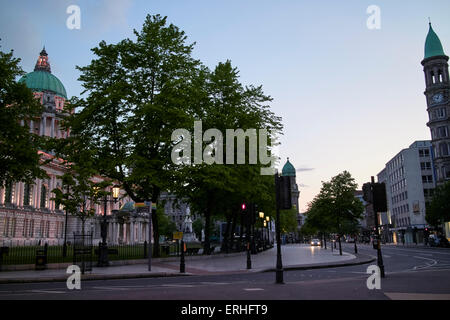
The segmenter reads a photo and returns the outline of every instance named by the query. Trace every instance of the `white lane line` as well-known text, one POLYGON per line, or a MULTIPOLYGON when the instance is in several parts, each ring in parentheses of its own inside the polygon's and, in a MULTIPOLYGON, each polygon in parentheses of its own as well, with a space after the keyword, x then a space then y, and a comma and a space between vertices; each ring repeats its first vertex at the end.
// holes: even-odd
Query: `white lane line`
POLYGON ((109 287, 105 286, 94 286, 96 287, 91 287, 91 288, 99 290, 120 290, 124 291, 125 290, 129 290, 128 288, 118 287, 113 286, 109 287))
POLYGON ((428 268, 433 266, 437 264, 437 261, 433 259, 417 256, 413 256, 413 258, 423 259, 426 260, 431 261, 431 264, 428 264, 428 263, 424 266, 417 266, 413 267, 413 270, 419 270, 428 268))
POLYGON ((245 291, 262 291, 265 289, 259 288, 244 288, 245 291))
POLYGON ((448 257, 450 254, 450 253, 446 252, 435 251, 434 249, 424 249, 428 251, 426 251, 419 249, 412 248, 408 249, 398 248, 382 247, 382 251, 384 249, 389 249, 393 250, 389 252, 392 254, 394 252, 391 252, 396 250, 399 251, 407 251, 417 253, 422 253, 434 255, 435 254, 447 255, 448 257))
POLYGON ((176 287, 181 288, 191 288, 195 286, 193 285, 177 284, 165 284, 161 286, 164 287, 171 287, 178 288, 176 287))
POLYGON ((48 293, 46 294, 53 293, 60 294, 67 293, 63 291, 59 291, 45 290, 28 290, 28 292, 37 293, 48 293))

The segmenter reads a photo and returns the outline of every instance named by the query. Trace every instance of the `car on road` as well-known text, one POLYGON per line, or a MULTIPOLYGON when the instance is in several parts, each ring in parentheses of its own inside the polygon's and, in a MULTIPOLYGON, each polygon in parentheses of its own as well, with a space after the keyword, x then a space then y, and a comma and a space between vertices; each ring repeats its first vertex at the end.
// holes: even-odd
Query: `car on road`
POLYGON ((321 244, 320 240, 318 239, 312 239, 310 243, 312 247, 313 246, 320 246, 321 244))
POLYGON ((435 235, 430 235, 429 238, 429 243, 431 247, 443 247, 447 248, 450 247, 449 241, 442 235, 437 236, 435 235))

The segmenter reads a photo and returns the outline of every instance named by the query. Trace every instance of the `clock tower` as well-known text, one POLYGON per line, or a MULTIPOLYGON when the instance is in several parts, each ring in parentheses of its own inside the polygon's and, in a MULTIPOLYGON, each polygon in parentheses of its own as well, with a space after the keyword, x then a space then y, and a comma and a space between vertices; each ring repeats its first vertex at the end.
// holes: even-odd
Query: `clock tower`
POLYGON ((430 23, 428 33, 425 44, 425 56, 422 62, 425 77, 426 89, 424 93, 426 97, 429 120, 427 125, 430 129, 434 154, 434 159, 437 183, 440 184, 450 179, 450 87, 449 69, 448 63, 449 57, 444 53, 442 45, 438 37, 434 31, 430 23))

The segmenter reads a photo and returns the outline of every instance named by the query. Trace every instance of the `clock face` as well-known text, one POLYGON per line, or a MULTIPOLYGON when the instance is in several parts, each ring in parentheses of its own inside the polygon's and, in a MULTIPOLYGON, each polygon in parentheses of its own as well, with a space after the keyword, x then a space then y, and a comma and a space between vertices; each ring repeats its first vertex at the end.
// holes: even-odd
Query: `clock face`
POLYGON ((441 102, 443 99, 443 94, 441 93, 440 93, 433 95, 433 97, 432 98, 434 102, 441 102))

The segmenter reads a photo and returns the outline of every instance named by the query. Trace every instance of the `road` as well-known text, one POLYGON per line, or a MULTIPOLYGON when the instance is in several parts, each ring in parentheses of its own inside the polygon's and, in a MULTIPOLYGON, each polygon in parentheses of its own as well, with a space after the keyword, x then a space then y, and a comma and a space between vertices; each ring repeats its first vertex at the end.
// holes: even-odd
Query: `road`
MULTIPOLYGON (((46 283, 10 284, 0 285, 0 300, 19 300, 23 299, 54 300, 78 299, 83 300, 145 299, 154 300, 350 300, 360 300, 417 299, 450 300, 450 250, 434 248, 409 248, 389 246, 383 246, 382 249, 386 275, 381 281, 381 289, 368 290, 366 282, 369 276, 366 269, 370 264, 335 268, 284 271, 284 284, 275 284, 275 274, 271 272, 244 274, 210 275, 180 277, 90 281, 82 281, 81 290, 68 290, 64 282, 46 283)), ((369 245, 358 245, 358 253, 376 255, 376 251, 369 245)), ((344 251, 353 253, 353 244, 343 244, 344 251)))

